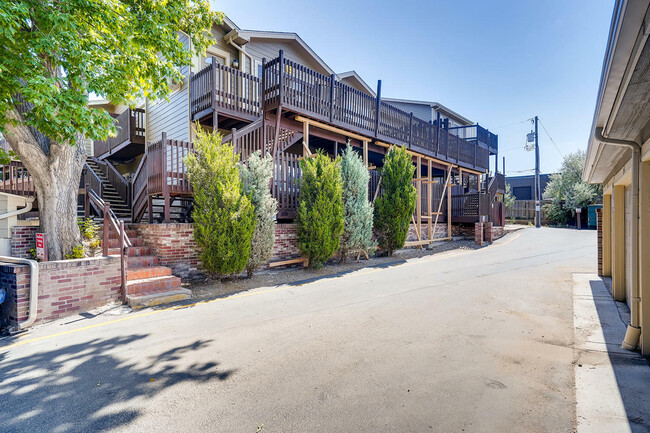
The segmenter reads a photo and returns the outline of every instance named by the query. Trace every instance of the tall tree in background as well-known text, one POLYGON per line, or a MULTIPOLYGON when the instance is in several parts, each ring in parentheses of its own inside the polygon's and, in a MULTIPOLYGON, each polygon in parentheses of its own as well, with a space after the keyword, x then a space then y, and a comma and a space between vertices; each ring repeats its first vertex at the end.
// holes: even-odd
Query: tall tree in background
POLYGON ((188 34, 195 52, 203 52, 212 41, 206 30, 223 15, 211 12, 207 1, 172 0, 165 1, 145 0, 59 0, 55 2, 39 0, 2 1, 0 9, 0 130, 33 178, 39 204, 41 229, 48 237, 48 255, 52 260, 60 259, 82 242, 76 216, 78 187, 86 155, 82 139, 101 140, 116 132, 114 123, 108 112, 88 107, 88 94, 100 95, 114 103, 132 105, 146 97, 154 99, 163 98, 169 95, 168 78, 182 79, 178 68, 191 62, 191 54, 179 38, 179 31, 188 34))
POLYGON ((582 181, 582 173, 586 158, 585 152, 581 150, 576 152, 565 156, 559 173, 552 175, 550 180, 544 192, 544 198, 552 200, 550 204, 545 205, 545 212, 548 218, 557 223, 565 224, 575 217, 575 209, 585 207, 596 202, 602 195, 602 185, 592 185, 582 181))
POLYGON ((367 254, 372 245, 373 208, 368 199, 368 193, 369 173, 361 158, 348 142, 347 146, 341 157, 341 173, 343 189, 344 223, 344 228, 339 251, 342 260, 344 263, 350 254, 363 252, 367 254))
POLYGON ((384 159, 384 165, 380 171, 382 178, 382 194, 375 203, 375 210, 374 223, 380 248, 390 255, 396 250, 402 248, 406 240, 411 219, 414 212, 417 196, 417 191, 411 183, 415 169, 412 160, 405 147, 394 147, 389 150, 384 159))

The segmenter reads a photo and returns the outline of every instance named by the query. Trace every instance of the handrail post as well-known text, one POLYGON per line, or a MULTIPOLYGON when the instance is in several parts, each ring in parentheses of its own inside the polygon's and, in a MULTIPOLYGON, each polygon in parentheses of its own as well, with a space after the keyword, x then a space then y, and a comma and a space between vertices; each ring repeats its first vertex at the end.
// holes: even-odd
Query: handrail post
POLYGON ((84 204, 84 218, 89 218, 90 214, 90 210, 89 193, 90 187, 89 183, 85 183, 84 204))
POLYGON ((120 241, 120 256, 121 278, 121 288, 122 302, 126 304, 127 290, 126 276, 127 266, 128 247, 126 244, 125 239, 126 235, 124 225, 124 221, 119 221, 120 235, 119 233, 120 241))
POLYGON ((375 137, 378 138, 379 128, 380 124, 381 104, 381 80, 378 80, 376 97, 375 130, 375 137))
MULTIPOLYGON (((266 80, 266 60, 265 56, 262 60, 262 65, 261 82, 260 87, 261 85, 260 94, 260 109, 262 117, 263 119, 264 117, 265 100, 266 80)), ((251 71, 252 69, 252 64, 251 66, 251 71)))
POLYGON ((109 231, 110 227, 109 218, 110 205, 105 202, 103 212, 103 256, 108 256, 109 244, 109 231))
POLYGON ((335 79, 335 74, 331 74, 330 81, 330 96, 329 119, 331 123, 333 120, 334 97, 335 79))

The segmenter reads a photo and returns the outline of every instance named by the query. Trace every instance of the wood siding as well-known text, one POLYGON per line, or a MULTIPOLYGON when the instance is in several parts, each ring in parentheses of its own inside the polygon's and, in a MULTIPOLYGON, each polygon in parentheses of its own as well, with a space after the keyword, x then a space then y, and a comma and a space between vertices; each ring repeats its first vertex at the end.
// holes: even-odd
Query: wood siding
POLYGON ((436 119, 431 119, 432 113, 432 108, 428 105, 412 103, 404 103, 400 102, 384 101, 408 113, 413 112, 414 116, 428 122, 436 119))
MULTIPOLYGON (((322 74, 329 75, 327 71, 302 49, 298 43, 294 41, 268 40, 255 40, 255 39, 245 45, 246 52, 261 63, 263 58, 269 61, 278 57, 280 50, 283 50, 285 58, 308 67, 322 74)), ((253 75, 257 75, 256 71, 253 71, 253 75)))
MULTIPOLYGON (((152 101, 148 100, 146 109, 147 115, 147 124, 146 131, 147 141, 160 141, 162 132, 166 132, 169 139, 188 141, 190 139, 189 134, 189 75, 190 69, 188 65, 181 68, 181 72, 185 77, 180 88, 171 94, 168 101, 163 100, 157 101, 152 101)), ((189 42, 187 36, 181 35, 180 37, 189 50, 189 42)))

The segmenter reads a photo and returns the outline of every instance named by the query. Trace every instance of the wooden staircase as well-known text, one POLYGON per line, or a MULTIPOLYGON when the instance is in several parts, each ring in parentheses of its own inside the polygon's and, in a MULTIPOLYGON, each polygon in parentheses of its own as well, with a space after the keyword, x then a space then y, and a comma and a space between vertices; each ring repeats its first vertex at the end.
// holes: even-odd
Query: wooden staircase
MULTIPOLYGON (((143 239, 137 236, 137 231, 127 229, 126 233, 132 244, 128 251, 127 286, 127 303, 133 308, 152 306, 183 300, 191 298, 191 291, 181 287, 181 278, 173 276, 170 268, 159 264, 159 258, 151 254, 151 247, 144 245, 143 239)), ((119 255, 119 240, 117 234, 111 233, 109 240, 109 255, 119 255)))
MULTIPOLYGON (((86 162, 85 170, 89 171, 88 176, 90 180, 98 181, 101 185, 101 193, 100 195, 103 200, 109 203, 116 216, 122 220, 131 221, 131 208, 128 202, 128 198, 122 196, 108 178, 103 170, 95 160, 89 158, 86 162)), ((78 203, 78 212, 82 217, 84 214, 83 202, 78 203)), ((95 185, 94 189, 99 189, 95 185)))

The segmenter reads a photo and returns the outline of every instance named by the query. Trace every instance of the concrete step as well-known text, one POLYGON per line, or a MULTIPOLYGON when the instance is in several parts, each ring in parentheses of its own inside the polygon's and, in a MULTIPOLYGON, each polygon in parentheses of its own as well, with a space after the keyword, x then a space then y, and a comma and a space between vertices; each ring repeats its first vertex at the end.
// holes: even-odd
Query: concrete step
POLYGON ((128 257, 128 268, 134 267, 133 268, 139 267, 154 266, 159 264, 159 260, 158 257, 149 255, 150 256, 134 256, 128 257))
POLYGON ((189 289, 180 289, 157 293, 137 295, 131 295, 127 296, 127 303, 134 309, 153 306, 190 299, 191 297, 191 292, 189 289))
POLYGON ((161 266, 156 266, 134 267, 128 267, 127 280, 130 281, 141 280, 145 279, 152 278, 167 276, 171 276, 171 268, 165 266, 161 266))
POLYGON ((174 276, 162 276, 158 277, 147 278, 127 281, 127 293, 130 295, 139 295, 165 292, 181 288, 181 278, 174 276))
MULTIPOLYGON (((128 253, 129 257, 134 256, 146 256, 151 255, 151 247, 145 246, 134 246, 128 249, 128 253)), ((109 248, 109 255, 119 255, 120 253, 119 248, 109 248)))

